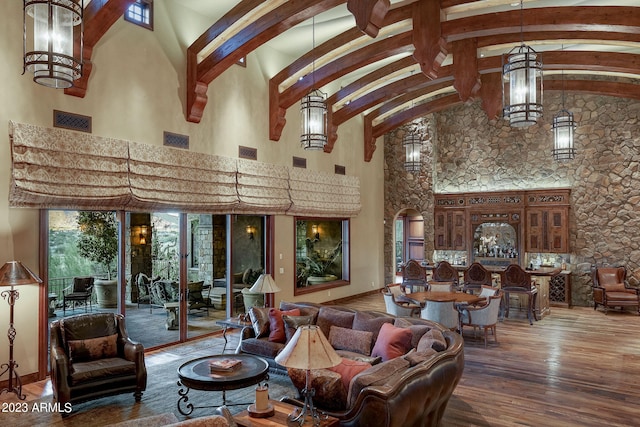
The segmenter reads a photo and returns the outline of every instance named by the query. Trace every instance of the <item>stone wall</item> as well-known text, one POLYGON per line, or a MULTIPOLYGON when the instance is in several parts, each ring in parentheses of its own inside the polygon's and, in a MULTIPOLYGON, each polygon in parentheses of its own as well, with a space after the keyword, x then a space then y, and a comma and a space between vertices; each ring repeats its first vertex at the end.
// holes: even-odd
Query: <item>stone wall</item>
POLYGON ((574 305, 590 305, 592 300, 588 267, 594 262, 628 266, 631 284, 638 285, 640 277, 640 101, 591 95, 569 94, 565 97, 565 108, 573 112, 577 125, 575 146, 578 153, 573 161, 562 163, 554 162, 551 153, 553 142, 550 123, 554 114, 562 108, 560 93, 545 93, 544 118, 541 124, 522 129, 510 127, 505 120, 488 120, 478 102, 453 108, 427 116, 423 120, 432 137, 425 149, 425 164, 431 171, 423 171, 416 177, 402 171, 403 154, 401 144, 403 128, 385 137, 386 178, 385 209, 387 247, 390 255, 385 254, 385 273, 393 269, 392 237, 387 228, 392 227, 393 219, 399 210, 409 207, 418 209, 429 220, 425 227, 425 241, 433 245, 433 193, 554 188, 571 188, 571 204, 569 217, 571 256, 569 266, 572 270, 572 300, 574 305))

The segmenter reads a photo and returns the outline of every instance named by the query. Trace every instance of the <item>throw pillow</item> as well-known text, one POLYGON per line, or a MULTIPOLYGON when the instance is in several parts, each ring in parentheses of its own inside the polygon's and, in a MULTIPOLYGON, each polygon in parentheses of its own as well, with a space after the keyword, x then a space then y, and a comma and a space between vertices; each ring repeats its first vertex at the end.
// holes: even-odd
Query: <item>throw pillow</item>
POLYGON ((415 324, 405 319, 401 318, 397 318, 394 323, 394 326, 409 329, 413 334, 412 338, 411 347, 413 348, 417 347, 419 341, 424 334, 432 328, 429 325, 415 324))
POLYGON ((285 331, 286 343, 292 338, 296 331, 299 326, 313 324, 314 315, 303 315, 299 316, 281 315, 285 326, 285 331))
POLYGON ((436 329, 431 329, 423 335, 415 349, 419 352, 423 352, 430 348, 432 348, 437 351, 442 351, 447 348, 447 344, 442 332, 436 329))
POLYGON ((270 331, 269 334, 269 341, 283 343, 286 341, 286 336, 284 324, 282 317, 284 315, 296 316, 300 316, 300 309, 295 309, 287 311, 282 311, 278 309, 274 308, 270 308, 268 312, 269 324, 270 331))
POLYGON ((334 367, 328 368, 328 369, 341 375, 342 382, 344 386, 345 390, 345 395, 349 389, 349 385, 353 377, 361 372, 366 370, 372 366, 371 364, 364 362, 357 361, 345 358, 342 358, 342 362, 338 365, 334 367))
POLYGON ((339 350, 346 350, 351 351, 368 356, 371 354, 372 333, 367 331, 357 331, 352 329, 335 326, 331 326, 329 337, 329 342, 334 349, 339 350))
POLYGON ((269 308, 250 307, 249 313, 252 324, 256 338, 259 338, 268 335, 269 331, 269 321, 268 314, 269 308))
POLYGON ((352 329, 357 330, 364 331, 368 331, 372 332, 373 336, 372 340, 375 342, 379 333, 380 329, 384 323, 393 323, 395 318, 391 317, 383 316, 378 317, 373 315, 369 313, 359 311, 355 313, 353 322, 352 329))
POLYGON ((346 328, 351 328, 352 326, 355 313, 353 312, 341 310, 330 307, 321 307, 319 311, 316 324, 317 324, 325 336, 325 338, 329 336, 331 326, 336 326, 346 328))
POLYGON ((407 353, 411 348, 412 333, 409 329, 403 328, 398 328, 388 323, 383 324, 371 354, 373 356, 380 356, 384 362, 403 355, 407 353))
POLYGON ((291 310, 297 308, 299 309, 302 316, 313 316, 312 324, 316 324, 319 308, 317 307, 283 301, 280 301, 279 309, 284 311, 291 310))
POLYGON ((108 336, 82 340, 71 340, 68 342, 69 352, 71 363, 83 362, 93 360, 113 357, 117 356, 117 342, 118 334, 114 334, 108 336))

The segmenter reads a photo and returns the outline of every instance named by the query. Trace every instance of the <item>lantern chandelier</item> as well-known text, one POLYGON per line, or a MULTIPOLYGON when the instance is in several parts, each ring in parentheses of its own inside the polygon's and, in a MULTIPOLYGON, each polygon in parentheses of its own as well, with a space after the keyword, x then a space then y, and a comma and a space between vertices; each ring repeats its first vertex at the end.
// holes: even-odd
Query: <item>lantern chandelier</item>
POLYGON ((404 166, 406 171, 414 173, 420 171, 421 167, 421 159, 422 137, 417 126, 415 128, 406 130, 403 139, 403 146, 405 149, 405 159, 404 166))
MULTIPOLYGON (((301 101, 301 135, 300 140, 302 148, 306 150, 323 150, 327 142, 327 113, 326 94, 315 88, 315 57, 312 63, 312 89, 301 101)), ((315 17, 312 17, 312 26, 313 48, 315 50, 315 17)))
POLYGON ((542 62, 539 54, 530 47, 524 44, 523 37, 523 0, 520 1, 521 32, 521 46, 514 47, 506 56, 507 61, 505 63, 505 55, 502 56, 503 84, 503 115, 505 119, 509 119, 510 125, 514 127, 525 127, 536 123, 543 113, 542 62))
POLYGON ((554 137, 554 147, 552 151, 554 159, 557 161, 566 161, 571 160, 575 157, 574 138, 574 133, 576 126, 573 115, 574 114, 565 109, 564 73, 562 70, 562 109, 554 116, 552 124, 552 129, 554 137))
POLYGON ((23 12, 23 72, 28 71, 32 73, 35 82, 51 88, 68 88, 74 86, 74 81, 80 78, 82 74, 83 5, 81 0, 25 0, 23 12), (78 57, 74 57, 74 28, 80 24, 78 57), (32 31, 28 31, 28 22, 33 26, 32 31), (28 21, 27 15, 34 19, 28 21))

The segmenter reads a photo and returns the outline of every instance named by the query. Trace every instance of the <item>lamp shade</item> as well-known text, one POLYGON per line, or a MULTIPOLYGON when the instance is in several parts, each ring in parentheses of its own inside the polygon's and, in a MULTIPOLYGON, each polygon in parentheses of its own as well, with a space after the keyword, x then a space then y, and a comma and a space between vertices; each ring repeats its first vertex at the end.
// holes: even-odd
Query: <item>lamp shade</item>
POLYGON ((261 274, 258 278, 254 284, 250 289, 251 292, 258 293, 274 293, 282 291, 276 284, 274 280, 270 274, 261 274))
POLYGON ((299 327, 294 335, 281 352, 275 357, 275 361, 284 367, 308 370, 333 367, 338 365, 342 362, 342 358, 337 354, 317 325, 305 325, 299 327))
POLYGON ((28 268, 18 261, 8 261, 0 269, 0 286, 11 286, 38 283, 42 283, 42 280, 28 268))

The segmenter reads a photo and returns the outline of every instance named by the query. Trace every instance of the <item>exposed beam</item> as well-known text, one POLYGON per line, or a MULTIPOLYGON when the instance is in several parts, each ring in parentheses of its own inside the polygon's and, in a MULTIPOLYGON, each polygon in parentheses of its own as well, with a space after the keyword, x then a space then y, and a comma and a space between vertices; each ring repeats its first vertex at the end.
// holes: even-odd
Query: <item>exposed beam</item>
POLYGON ((358 28, 364 33, 372 37, 376 37, 382 25, 385 16, 390 6, 390 0, 348 0, 347 8, 354 16, 358 28))
POLYGON ((472 38, 453 42, 454 81, 454 87, 459 94, 461 101, 465 102, 475 95, 480 88, 480 76, 478 71, 477 54, 477 39, 472 38))
MULTIPOLYGON (((83 72, 81 77, 75 81, 73 86, 64 90, 65 94, 84 98, 88 87, 88 82, 92 69, 92 64, 91 60, 94 47, 112 26, 124 13, 135 0, 92 0, 85 8, 83 14, 84 35, 83 36, 83 72)), ((74 34, 76 41, 74 49, 80 50, 79 33, 74 34)))
POLYGON ((438 75, 438 71, 447 54, 446 45, 446 41, 442 34, 440 0, 421 0, 414 3, 413 28, 413 34, 415 49, 413 55, 425 75, 435 79, 438 75))

